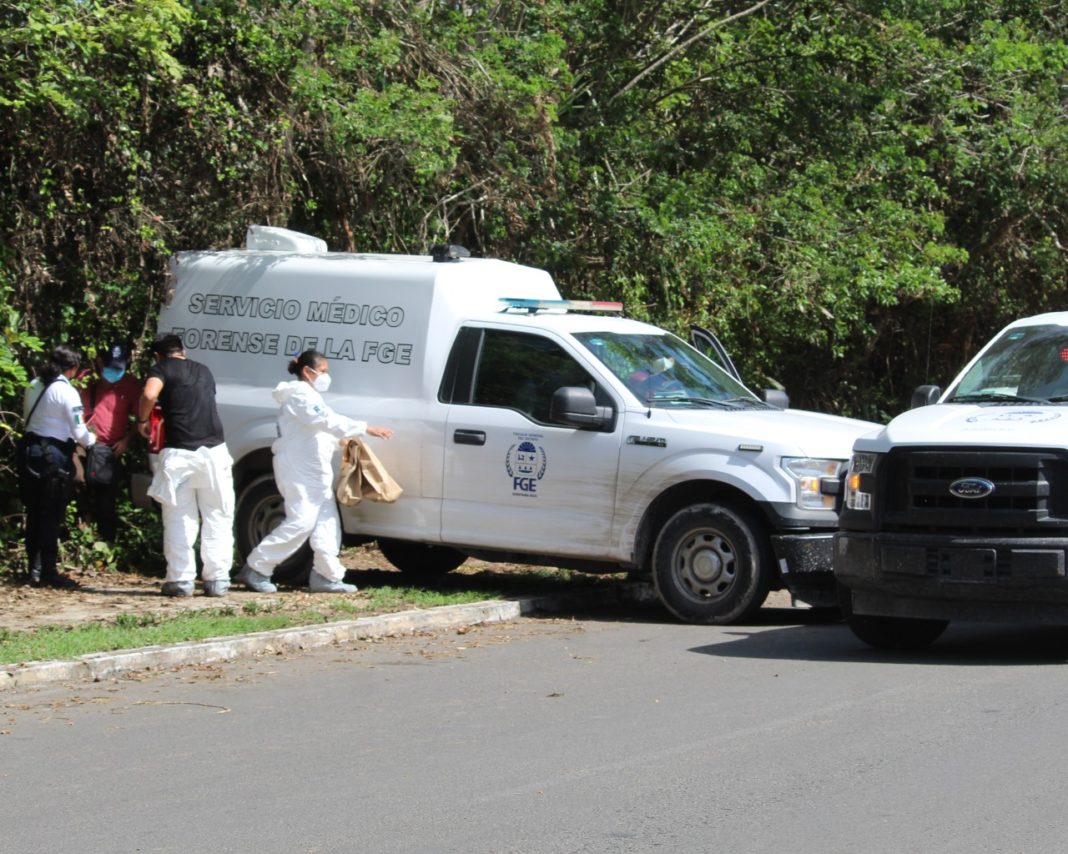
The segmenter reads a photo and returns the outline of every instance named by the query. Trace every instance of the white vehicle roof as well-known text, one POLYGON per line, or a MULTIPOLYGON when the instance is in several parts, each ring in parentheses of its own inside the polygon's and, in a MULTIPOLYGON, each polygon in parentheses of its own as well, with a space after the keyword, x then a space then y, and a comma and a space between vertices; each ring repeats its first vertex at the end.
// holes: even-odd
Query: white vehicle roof
POLYGON ((1013 329, 1043 326, 1068 326, 1068 312, 1050 312, 1015 320, 997 332, 974 356, 947 387, 937 405, 920 407, 899 414, 884 428, 860 439, 855 450, 884 452, 895 446, 1018 447, 1038 448, 1063 447, 1068 423, 1068 407, 1039 402, 992 406, 985 406, 979 403, 945 402, 968 372, 1005 333, 1013 329))
POLYGON ((1016 320, 1005 326, 989 339, 984 345, 964 366, 944 391, 940 400, 944 400, 953 393, 959 383, 975 363, 979 361, 990 347, 1004 335, 1009 329, 1038 326, 1063 326, 1068 327, 1068 312, 1049 312, 1016 320))

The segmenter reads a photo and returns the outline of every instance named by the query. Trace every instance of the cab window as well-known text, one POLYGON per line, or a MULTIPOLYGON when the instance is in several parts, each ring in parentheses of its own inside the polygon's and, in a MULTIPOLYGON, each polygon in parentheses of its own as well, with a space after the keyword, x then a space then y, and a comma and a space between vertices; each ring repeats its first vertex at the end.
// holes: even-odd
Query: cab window
POLYGON ((581 386, 591 389, 605 406, 610 400, 586 370, 559 345, 543 336, 499 330, 484 330, 475 370, 470 401, 473 405, 504 407, 517 410, 536 422, 548 424, 551 398, 556 389, 565 386, 581 386))

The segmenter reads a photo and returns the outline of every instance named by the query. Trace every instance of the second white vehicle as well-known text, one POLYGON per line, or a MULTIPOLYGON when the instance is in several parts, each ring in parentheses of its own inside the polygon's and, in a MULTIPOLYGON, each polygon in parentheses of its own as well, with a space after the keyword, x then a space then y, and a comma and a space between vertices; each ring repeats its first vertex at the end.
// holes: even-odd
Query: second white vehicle
POLYGON ((1068 313, 1058 312, 1021 319, 1007 326, 976 355, 944 393, 935 386, 921 386, 914 394, 912 409, 856 443, 847 480, 834 561, 845 617, 857 637, 878 648, 918 648, 931 644, 953 620, 1068 625, 1068 321, 1068 313))

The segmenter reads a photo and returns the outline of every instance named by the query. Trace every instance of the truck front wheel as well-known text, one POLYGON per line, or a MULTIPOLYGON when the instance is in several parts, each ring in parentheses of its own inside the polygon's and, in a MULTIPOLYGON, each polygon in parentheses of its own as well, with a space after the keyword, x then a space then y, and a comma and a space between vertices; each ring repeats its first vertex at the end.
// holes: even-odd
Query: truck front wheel
POLYGON ((661 530, 653 554, 653 576, 658 596, 668 610, 682 621, 700 624, 728 624, 748 617, 760 608, 768 593, 771 573, 769 544, 758 523, 745 513, 716 503, 702 503, 685 508, 672 516, 661 530))
POLYGON ((921 649, 931 645, 945 630, 950 622, 942 620, 863 615, 854 614, 852 608, 852 595, 849 589, 839 584, 838 593, 842 614, 847 624, 856 637, 873 648, 880 650, 900 651, 921 649))

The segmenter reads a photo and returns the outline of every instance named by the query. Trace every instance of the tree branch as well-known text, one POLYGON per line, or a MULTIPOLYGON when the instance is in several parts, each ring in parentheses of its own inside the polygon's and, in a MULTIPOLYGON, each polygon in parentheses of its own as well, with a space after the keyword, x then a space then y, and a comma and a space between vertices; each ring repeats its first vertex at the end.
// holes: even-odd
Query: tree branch
POLYGON ((646 76, 697 41, 705 37, 713 31, 739 19, 749 16, 768 4, 771 0, 761 0, 747 9, 717 21, 713 22, 667 52, 636 75, 610 98, 610 102, 621 96, 631 89, 646 76))

